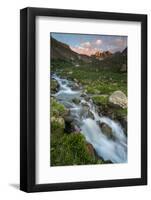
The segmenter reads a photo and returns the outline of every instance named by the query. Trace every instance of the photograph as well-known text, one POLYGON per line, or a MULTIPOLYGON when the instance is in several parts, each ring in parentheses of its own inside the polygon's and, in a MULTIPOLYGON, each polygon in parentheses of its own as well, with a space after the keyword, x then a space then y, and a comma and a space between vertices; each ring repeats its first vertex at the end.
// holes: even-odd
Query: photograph
POLYGON ((128 36, 124 35, 104 35, 100 33, 99 35, 91 34, 72 33, 50 32, 50 166, 53 167, 60 166, 91 165, 96 164, 100 165, 105 164, 120 164, 128 162, 128 147, 127 140, 128 136, 127 127, 128 121, 127 117, 128 109, 127 81, 128 61, 128 36))

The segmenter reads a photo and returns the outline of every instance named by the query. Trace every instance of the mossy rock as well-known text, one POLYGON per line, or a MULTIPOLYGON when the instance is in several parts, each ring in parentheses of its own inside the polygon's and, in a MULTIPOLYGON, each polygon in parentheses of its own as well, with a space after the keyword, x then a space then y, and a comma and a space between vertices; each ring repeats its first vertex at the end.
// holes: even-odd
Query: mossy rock
POLYGON ((59 116, 63 117, 69 113, 69 110, 67 108, 66 109, 64 105, 60 103, 55 99, 51 97, 51 109, 50 107, 51 112, 51 116, 54 116, 59 117, 59 116))
POLYGON ((78 104, 80 103, 80 99, 79 98, 75 98, 71 101, 73 101, 73 103, 78 104))
POLYGON ((92 157, 95 158, 95 151, 92 144, 88 143, 86 145, 88 154, 92 157))
POLYGON ((53 94, 57 92, 59 88, 59 85, 57 81, 53 79, 51 79, 51 93, 53 94))
POLYGON ((111 127, 109 127, 106 123, 102 123, 101 122, 100 127, 104 135, 105 134, 108 138, 112 138, 113 136, 111 127))
POLYGON ((51 117, 51 133, 54 134, 60 134, 64 133, 65 123, 63 118, 61 117, 51 117))
POLYGON ((122 109, 127 108, 127 97, 126 96, 122 91, 118 90, 119 91, 114 91, 109 97, 109 102, 111 106, 118 108, 124 108, 122 109))

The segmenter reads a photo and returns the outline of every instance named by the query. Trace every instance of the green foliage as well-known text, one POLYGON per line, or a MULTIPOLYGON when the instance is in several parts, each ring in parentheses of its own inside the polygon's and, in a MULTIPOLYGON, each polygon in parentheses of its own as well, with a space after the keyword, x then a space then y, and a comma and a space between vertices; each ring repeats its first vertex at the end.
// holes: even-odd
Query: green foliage
POLYGON ((56 80, 51 79, 51 93, 53 93, 57 92, 58 84, 56 80))
POLYGON ((57 70, 58 69, 66 68, 67 66, 67 68, 72 66, 72 63, 69 61, 64 60, 60 59, 57 59, 53 60, 52 58, 51 63, 51 70, 52 72, 57 70))
POLYGON ((60 117, 58 116, 63 116, 68 112, 64 105, 58 102, 56 99, 52 98, 51 99, 51 116, 60 117))
POLYGON ((127 108, 123 109, 124 108, 118 108, 120 109, 116 109, 114 110, 115 116, 117 119, 120 119, 126 116, 127 116, 127 108))
POLYGON ((59 65, 58 63, 59 61, 60 60, 56 61, 59 67, 56 67, 54 71, 62 77, 67 78, 73 80, 73 79, 77 79, 79 83, 80 83, 84 86, 87 93, 92 94, 108 94, 108 95, 117 90, 120 90, 126 94, 127 94, 127 73, 121 73, 121 72, 111 68, 103 69, 100 64, 96 64, 95 66, 92 64, 82 64, 78 67, 76 67, 71 64, 63 64, 62 66, 62 61, 59 65))
POLYGON ((54 134, 59 134, 57 133, 61 134, 64 133, 65 123, 64 124, 64 119, 61 117, 51 117, 51 133, 54 134))
POLYGON ((100 94, 100 91, 94 87, 92 86, 86 86, 85 88, 85 92, 89 94, 100 94))
POLYGON ((83 135, 79 133, 80 134, 64 134, 63 136, 58 134, 54 135, 51 136, 51 165, 54 166, 74 165, 91 164, 98 164, 96 163, 102 164, 103 162, 102 160, 98 161, 99 160, 92 157, 90 156, 88 152, 85 139, 83 135))
POLYGON ((99 95, 95 96, 92 96, 92 98, 93 102, 97 105, 107 105, 108 103, 108 95, 99 95))
POLYGON ((65 124, 63 117, 68 111, 67 110, 64 106, 64 105, 60 103, 55 99, 51 97, 51 109, 50 107, 51 113, 51 133, 53 134, 60 133, 60 134, 64 132, 65 124))

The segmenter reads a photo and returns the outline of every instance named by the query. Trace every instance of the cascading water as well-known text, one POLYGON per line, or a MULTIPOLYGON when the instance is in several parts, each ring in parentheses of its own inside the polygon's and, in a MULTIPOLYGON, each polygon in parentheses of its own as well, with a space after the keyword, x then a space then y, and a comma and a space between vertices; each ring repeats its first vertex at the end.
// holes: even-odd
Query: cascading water
POLYGON ((83 90, 76 90, 72 89, 73 82, 66 79, 61 78, 56 75, 53 75, 52 78, 56 80, 59 84, 60 87, 58 92, 55 95, 56 99, 66 106, 70 111, 70 115, 73 119, 75 126, 79 128, 80 132, 84 135, 87 141, 88 142, 92 144, 97 154, 105 160, 109 160, 113 162, 114 163, 123 163, 127 162, 127 139, 120 124, 114 121, 107 117, 101 116, 100 116, 96 110, 96 108, 91 99, 87 100, 86 101, 84 97, 81 97, 82 91, 83 90), (108 138, 102 131, 99 125, 99 123, 104 123, 108 125, 112 130, 112 135, 113 133, 114 138, 108 138), (79 99, 79 103, 77 104, 73 103, 72 99, 76 99, 74 98, 79 99))

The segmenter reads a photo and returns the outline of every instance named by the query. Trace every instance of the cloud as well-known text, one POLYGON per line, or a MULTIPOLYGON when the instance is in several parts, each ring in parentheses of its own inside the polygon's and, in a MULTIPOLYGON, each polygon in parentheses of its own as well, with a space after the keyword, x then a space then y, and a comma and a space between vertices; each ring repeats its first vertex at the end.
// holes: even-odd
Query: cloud
POLYGON ((86 42, 82 43, 79 45, 85 48, 90 48, 91 47, 91 43, 89 42, 86 42))
POLYGON ((106 43, 106 45, 110 51, 114 52, 118 51, 122 51, 127 45, 127 38, 123 37, 119 37, 121 38, 117 38, 106 43))
POLYGON ((102 44, 102 40, 99 39, 95 41, 95 43, 98 47, 99 46, 102 44))
POLYGON ((75 46, 73 47, 72 45, 71 49, 76 52, 80 54, 84 54, 89 56, 96 53, 98 51, 100 51, 100 47, 102 43, 103 42, 99 39, 91 42, 89 42, 89 41, 81 43, 80 44, 79 46, 75 46))
POLYGON ((122 47, 126 46, 127 41, 122 39, 123 38, 117 38, 115 41, 115 45, 119 47, 122 47))
POLYGON ((76 46, 72 46, 71 49, 76 52, 80 54, 84 54, 89 56, 94 54, 98 51, 106 51, 108 50, 112 52, 113 53, 119 51, 123 51, 123 50, 127 45, 127 38, 125 37, 111 37, 103 39, 98 39, 98 38, 94 40, 90 41, 83 42, 76 46))
POLYGON ((76 47, 71 47, 72 50, 80 54, 88 55, 89 56, 96 53, 96 51, 100 50, 99 49, 90 47, 85 48, 80 46, 76 47))

